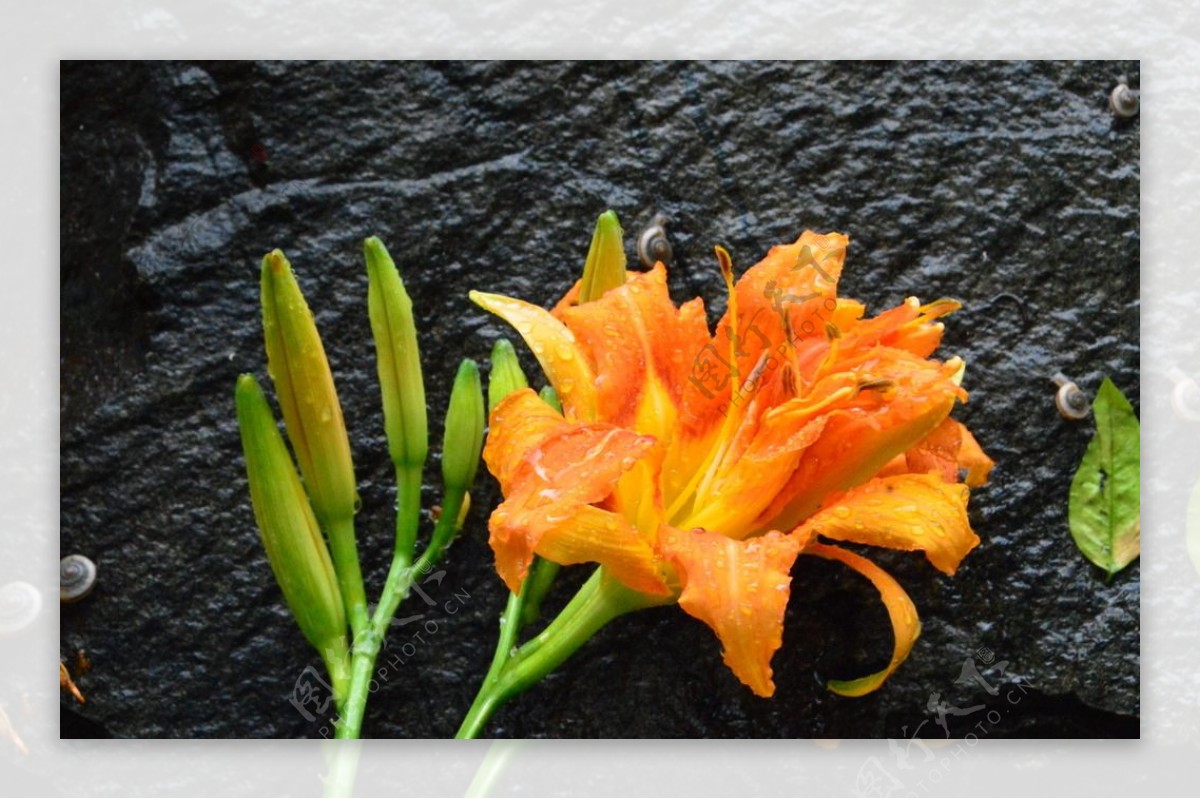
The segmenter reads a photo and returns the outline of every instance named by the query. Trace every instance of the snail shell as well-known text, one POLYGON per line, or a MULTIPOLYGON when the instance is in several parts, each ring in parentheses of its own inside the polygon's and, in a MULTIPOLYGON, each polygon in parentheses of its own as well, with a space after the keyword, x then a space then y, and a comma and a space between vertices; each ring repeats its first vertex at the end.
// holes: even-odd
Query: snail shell
POLYGON ((43 601, 41 593, 36 587, 26 582, 16 581, 0 587, 0 637, 15 634, 31 626, 40 613, 43 601))
POLYGON ((652 219, 650 225, 642 231, 638 238, 637 249, 639 259, 643 265, 648 268, 653 267, 656 262, 661 262, 669 266, 673 258, 673 250, 665 230, 665 226, 668 220, 664 214, 656 213, 652 219))
POLYGON ((1137 95, 1129 88, 1126 79, 1122 77, 1110 93, 1109 100, 1110 111, 1119 118, 1129 118, 1135 116, 1139 110, 1139 101, 1137 95))
POLYGON ((1072 421, 1077 421, 1086 417, 1090 411, 1090 402, 1086 394, 1072 381, 1061 373, 1057 373, 1052 379, 1059 387, 1055 399, 1056 407, 1063 418, 1072 421))
POLYGON ((95 585, 97 573, 96 565, 87 557, 80 555, 71 555, 60 559, 60 600, 64 603, 71 603, 80 601, 91 593, 95 585))

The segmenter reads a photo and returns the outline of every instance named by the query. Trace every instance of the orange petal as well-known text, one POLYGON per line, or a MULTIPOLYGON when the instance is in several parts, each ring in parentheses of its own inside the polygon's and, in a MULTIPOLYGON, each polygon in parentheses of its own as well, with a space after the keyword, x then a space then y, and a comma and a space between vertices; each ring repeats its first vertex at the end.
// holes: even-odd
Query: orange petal
POLYGON ((504 319, 516 328, 530 347, 558 395, 568 418, 589 421, 596 420, 596 400, 595 377, 574 336, 566 326, 549 312, 527 302, 498 295, 472 291, 469 296, 478 305, 504 319))
POLYGON ((946 482, 935 474, 908 474, 873 479, 865 484, 829 499, 825 507, 807 520, 799 529, 833 539, 909 551, 923 550, 932 564, 945 574, 953 574, 961 561, 979 542, 968 521, 966 510, 969 489, 962 484, 946 482))
POLYGON ((514 491, 511 482, 513 474, 524 457, 551 434, 569 425, 561 415, 545 402, 531 389, 526 388, 511 393, 494 408, 489 419, 489 430, 483 455, 490 472, 497 478, 506 497, 514 491))
MULTIPOLYGON (((624 473, 634 467, 640 458, 656 444, 653 438, 624 429, 602 424, 584 425, 567 423, 559 417, 555 427, 554 422, 530 422, 540 440, 526 449, 502 432, 498 444, 490 440, 485 454, 490 469, 505 482, 507 499, 495 509, 489 521, 490 541, 496 556, 498 572, 512 591, 517 592, 543 536, 552 533, 567 535, 557 527, 580 514, 580 508, 606 499, 624 473)), ((545 412, 530 405, 531 390, 512 402, 526 405, 530 417, 545 419, 545 412)), ((574 560, 584 559, 581 548, 583 539, 569 539, 574 560)), ((601 562, 612 554, 598 543, 593 556, 585 559, 601 562)), ((511 396, 498 406, 493 416, 512 409, 508 404, 511 396)))
POLYGON ((963 363, 956 358, 944 364, 923 360, 901 350, 875 347, 847 362, 864 386, 850 404, 845 402, 827 415, 826 426, 819 440, 807 448, 790 480, 756 522, 762 528, 790 529, 818 510, 827 495, 861 484, 883 469, 892 458, 905 452, 943 422, 957 399, 965 395, 955 382, 963 363))
POLYGON ((908 473, 919 474, 934 473, 940 475, 943 480, 950 483, 957 483, 959 467, 958 455, 962 442, 962 426, 949 417, 904 454, 908 473))
MULTIPOLYGON (((836 289, 842 270, 849 239, 838 232, 823 235, 806 230, 794 244, 773 247, 764 259, 745 272, 737 283, 737 296, 740 340, 746 355, 738 364, 744 373, 754 366, 760 351, 790 338, 825 337, 824 325, 836 303, 836 289), (769 342, 760 346, 758 339, 760 332, 769 342)), ((726 316, 717 329, 722 333, 729 320, 726 316)))
POLYGON ((847 348, 859 350, 876 345, 905 350, 921 358, 928 357, 940 343, 944 327, 935 320, 961 308, 961 304, 954 300, 942 299, 922 305, 916 297, 908 297, 900 306, 887 310, 873 318, 848 325, 840 325, 847 348))
POLYGON ((842 562, 869 579, 879 591, 892 623, 895 640, 891 661, 884 670, 853 680, 832 680, 827 684, 829 689, 835 693, 850 697, 859 697, 877 690, 907 657, 920 632, 920 624, 915 607, 904 589, 887 573, 866 559, 837 547, 810 543, 803 553, 842 562))
POLYGON ((536 540, 535 553, 549 560, 564 565, 594 562, 606 567, 614 577, 629 588, 649 594, 668 595, 670 591, 665 583, 661 564, 650 546, 624 516, 588 505, 578 506, 565 518, 551 512, 544 512, 534 516, 530 525, 530 538, 536 540))
POLYGON ((986 484, 990 471, 994 466, 994 461, 983 452, 975 438, 965 426, 953 419, 948 418, 933 431, 905 454, 907 471, 913 473, 938 473, 948 482, 958 482, 960 468, 967 471, 965 482, 968 486, 977 487, 986 484))
POLYGON ((886 346, 904 349, 920 357, 927 357, 933 353, 941 343, 944 326, 935 319, 961 309, 962 304, 955 300, 943 298, 921 306, 917 318, 900 326, 893 334, 884 337, 881 343, 886 346))
POLYGON ((775 693, 770 660, 782 642, 783 618, 790 592, 790 570, 799 550, 799 543, 793 538, 775 532, 744 541, 735 541, 718 534, 698 529, 689 532, 674 530, 664 536, 664 552, 678 571, 683 587, 679 602, 684 611, 704 622, 716 633, 724 648, 724 660, 737 677, 759 696, 768 697, 775 693))
POLYGON ((960 426, 961 442, 958 454, 958 465, 967 470, 965 482, 968 486, 977 487, 987 484, 991 469, 995 466, 995 462, 985 454, 971 432, 963 425, 956 423, 960 426))
POLYGON ((773 247, 764 259, 747 270, 737 282, 734 292, 737 310, 735 325, 727 311, 718 324, 716 334, 690 356, 691 370, 683 394, 684 417, 688 424, 700 432, 728 405, 731 393, 753 370, 762 354, 810 336, 825 337, 824 324, 839 304, 836 298, 836 283, 841 273, 848 239, 837 232, 822 236, 807 230, 794 244, 773 247))
POLYGON ((628 272, 626 284, 605 293, 601 298, 581 305, 556 308, 555 312, 575 336, 596 373, 598 419, 637 429, 665 440, 669 432, 675 428, 675 411, 694 356, 709 339, 702 304, 690 303, 678 310, 669 298, 665 268, 659 263, 650 272, 628 272))
POLYGON ((851 374, 828 379, 803 398, 793 398, 766 410, 755 423, 757 401, 766 397, 755 397, 743 423, 746 433, 739 430, 718 462, 711 467, 713 478, 699 483, 692 511, 678 526, 689 528, 698 527, 718 531, 732 538, 743 538, 754 530, 752 524, 790 478, 806 448, 818 439, 824 429, 828 407, 854 394, 855 380, 851 374))

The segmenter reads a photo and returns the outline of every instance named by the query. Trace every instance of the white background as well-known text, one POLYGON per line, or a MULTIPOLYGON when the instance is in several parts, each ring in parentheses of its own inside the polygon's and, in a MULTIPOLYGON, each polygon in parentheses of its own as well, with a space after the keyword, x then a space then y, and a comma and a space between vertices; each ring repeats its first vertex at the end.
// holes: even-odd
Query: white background
MULTIPOLYGON (((45 598, 37 636, 26 651, 0 650, 0 679, 46 686, 34 697, 36 722, 21 729, 30 754, 20 758, 0 739, 0 794, 157 795, 322 795, 333 764, 355 775, 354 790, 366 794, 463 795, 469 788, 497 795, 593 795, 856 794, 931 795, 1195 793, 1200 744, 1200 566, 1187 555, 1186 502, 1200 471, 1200 424, 1170 402, 1179 374, 1200 378, 1200 338, 1193 323, 1200 309, 1200 4, 1186 0, 1156 3, 1060 3, 1014 0, 985 9, 950 3, 785 2, 541 2, 358 2, 148 2, 6 4, 0 27, 0 243, 0 427, 0 567, 40 587, 45 598), (1143 365, 1142 741, 981 741, 948 744, 928 760, 914 750, 914 768, 900 773, 885 741, 511 742, 490 750, 489 742, 151 742, 58 740, 56 561, 58 557, 58 59, 229 57, 471 58, 746 57, 1034 57, 1141 58, 1143 365), (900 785, 873 785, 868 777, 877 762, 899 777, 900 785)), ((1200 552, 1200 519, 1194 519, 1192 542, 1200 552)))

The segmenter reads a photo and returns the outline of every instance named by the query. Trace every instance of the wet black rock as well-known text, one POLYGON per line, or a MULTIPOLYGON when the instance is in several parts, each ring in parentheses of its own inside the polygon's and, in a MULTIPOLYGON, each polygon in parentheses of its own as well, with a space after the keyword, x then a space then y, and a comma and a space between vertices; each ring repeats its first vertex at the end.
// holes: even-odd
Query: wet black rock
MULTIPOLYGON (((484 358, 505 327, 465 299, 478 286, 550 304, 579 273, 596 214, 612 207, 624 222, 631 256, 636 231, 663 210, 676 257, 670 284, 677 299, 703 294, 714 312, 724 308, 712 245, 726 245, 741 268, 808 227, 852 237, 842 291, 882 310, 907 296, 960 298, 966 308, 948 319, 944 352, 965 357, 970 403, 958 412, 998 463, 991 485, 971 497, 972 521, 984 542, 950 579, 916 555, 886 552, 877 557, 912 594, 925 627, 910 659, 880 692, 856 701, 829 695, 822 681, 880 668, 892 646, 885 614, 869 584, 832 562, 800 559, 770 700, 757 699, 722 666, 719 643, 701 623, 669 607, 618 620, 544 683, 497 714, 489 731, 500 736, 944 736, 1137 736, 1139 728, 1139 564, 1108 581, 1076 551, 1065 526, 1068 484, 1091 434, 1090 422, 1066 423, 1055 412, 1050 376, 1061 369, 1091 393, 1105 374, 1139 404, 1139 122, 1111 116, 1106 96, 1122 73, 1137 89, 1137 63, 969 64, 346 64, 64 64, 61 81, 61 514, 63 551, 88 554, 101 568, 96 593, 62 612, 62 651, 88 650, 94 668, 79 680, 89 699, 63 734, 130 736, 303 736, 320 734, 323 718, 307 719, 288 701, 304 666, 318 662, 288 616, 263 556, 249 507, 231 397, 238 372, 265 374, 257 290, 259 258, 277 245, 293 260, 326 342, 350 429, 364 504, 359 527, 369 585, 377 593, 387 560, 393 498, 366 313, 361 238, 379 234, 397 258, 417 306, 435 432, 458 358, 484 358)), ((393 630, 388 673, 368 707, 368 736, 451 736, 488 666, 504 596, 486 545, 486 512, 498 499, 492 478, 482 475, 470 521, 430 599, 409 606, 425 619, 393 630)), ((585 570, 569 570, 549 603, 562 604, 585 570)), ((430 463, 426 503, 437 502, 437 460, 430 463)))

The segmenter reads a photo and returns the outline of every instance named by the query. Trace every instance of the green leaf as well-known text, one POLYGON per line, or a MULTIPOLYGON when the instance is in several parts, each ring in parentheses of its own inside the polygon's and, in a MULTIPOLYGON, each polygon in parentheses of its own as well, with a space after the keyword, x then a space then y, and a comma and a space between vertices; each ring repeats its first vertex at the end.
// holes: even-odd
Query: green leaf
POLYGON ((1097 394, 1093 407, 1096 430, 1072 482, 1069 498, 1069 523, 1071 534, 1082 553, 1093 563, 1106 571, 1110 578, 1140 555, 1140 426, 1131 404, 1106 376, 1097 394))

